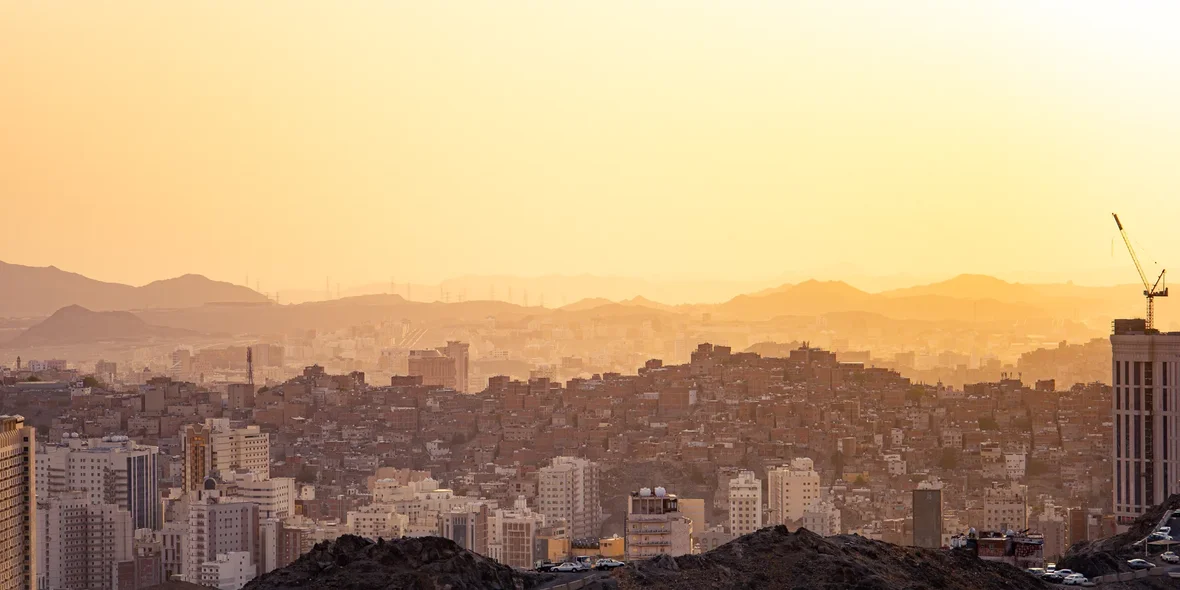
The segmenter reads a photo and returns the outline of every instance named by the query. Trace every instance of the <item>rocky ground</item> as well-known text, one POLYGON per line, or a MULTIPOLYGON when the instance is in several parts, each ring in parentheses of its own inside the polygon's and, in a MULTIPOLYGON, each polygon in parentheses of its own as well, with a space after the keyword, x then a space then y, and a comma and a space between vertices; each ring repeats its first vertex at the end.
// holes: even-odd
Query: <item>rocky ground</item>
POLYGON ((724 589, 740 588, 817 590, 828 589, 879 590, 913 590, 963 588, 978 590, 999 590, 1042 589, 1050 586, 1009 565, 982 561, 965 553, 902 547, 851 535, 825 538, 803 529, 791 532, 781 525, 747 535, 703 555, 656 558, 616 571, 613 577, 621 590, 724 589))
POLYGON ((320 543, 292 564, 262 576, 248 583, 245 590, 311 589, 404 590, 535 590, 554 580, 555 575, 521 572, 474 553, 464 550, 452 541, 438 537, 408 538, 374 543, 359 537, 348 535, 331 542, 320 543))

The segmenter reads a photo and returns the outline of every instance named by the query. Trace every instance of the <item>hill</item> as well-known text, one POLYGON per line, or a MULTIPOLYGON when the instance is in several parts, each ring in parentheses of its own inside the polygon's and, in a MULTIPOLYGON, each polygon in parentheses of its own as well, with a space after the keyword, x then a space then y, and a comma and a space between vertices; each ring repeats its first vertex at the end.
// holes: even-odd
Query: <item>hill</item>
POLYGON ((521 572, 477 554, 463 549, 451 540, 438 537, 405 538, 375 543, 357 536, 345 535, 332 542, 322 542, 290 565, 260 576, 246 585, 245 590, 314 589, 388 589, 453 590, 500 589, 530 590, 541 586, 556 576, 521 572))
POLYGON ((157 281, 141 287, 100 281, 53 267, 33 267, 0 262, 0 317, 13 317, 46 316, 63 307, 78 305, 97 311, 110 311, 152 308, 173 308, 190 307, 217 302, 247 302, 264 303, 268 301, 266 297, 245 287, 212 280, 199 275, 186 275, 172 279, 157 281))
POLYGON ((151 325, 128 311, 96 312, 73 304, 58 310, 45 320, 30 327, 6 344, 9 348, 68 345, 118 340, 141 340, 146 338, 186 335, 187 331, 151 325))
POLYGON ((965 552, 902 547, 853 535, 843 535, 825 538, 804 529, 791 532, 781 525, 750 533, 705 554, 676 557, 661 556, 617 571, 614 577, 621 589, 671 590, 685 588, 725 589, 750 588, 778 589, 813 588, 853 588, 861 590, 972 588, 977 590, 1022 589, 1044 589, 1047 585, 1010 565, 981 560, 965 552))

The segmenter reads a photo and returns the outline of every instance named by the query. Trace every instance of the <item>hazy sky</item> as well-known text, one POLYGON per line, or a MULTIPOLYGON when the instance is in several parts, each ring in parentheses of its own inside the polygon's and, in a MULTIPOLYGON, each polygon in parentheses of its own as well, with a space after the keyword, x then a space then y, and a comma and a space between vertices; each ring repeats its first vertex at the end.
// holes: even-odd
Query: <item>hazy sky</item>
POLYGON ((326 274, 343 281, 430 280, 467 273, 576 273, 745 279, 852 266, 868 273, 1050 275, 1134 280, 1108 213, 1117 209, 1150 258, 1175 265, 1180 239, 1180 13, 1177 3, 1044 2, 293 2, 19 2, 0 2, 0 201, 6 222, 0 233, 0 261, 62 267, 102 279, 138 283, 192 271, 235 282, 261 277, 264 286, 320 286, 326 274))

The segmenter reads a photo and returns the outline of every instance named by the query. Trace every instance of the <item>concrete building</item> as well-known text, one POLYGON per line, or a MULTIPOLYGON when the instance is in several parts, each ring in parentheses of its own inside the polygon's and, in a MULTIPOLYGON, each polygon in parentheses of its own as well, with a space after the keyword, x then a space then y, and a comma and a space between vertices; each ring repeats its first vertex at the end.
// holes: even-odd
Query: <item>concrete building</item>
POLYGON ((184 492, 201 489, 206 478, 211 476, 220 477, 224 471, 250 470, 265 480, 269 478, 270 460, 269 433, 262 433, 258 425, 252 425, 241 428, 233 428, 228 419, 209 419, 203 424, 185 426, 182 439, 182 452, 184 468, 184 492))
POLYGON ((469 357, 469 343, 454 341, 448 341, 446 345, 440 350, 445 356, 453 360, 456 385, 455 389, 461 393, 471 393, 469 383, 470 366, 469 357))
POLYGON ((6 532, 0 536, 0 589, 17 589, 34 590, 38 578, 36 551, 38 540, 36 502, 36 473, 35 428, 25 425, 23 415, 2 415, 0 419, 0 504, 4 509, 0 514, 0 529, 6 532))
POLYGON ((255 503, 240 501, 225 501, 211 479, 201 489, 192 491, 188 496, 188 513, 183 574, 191 580, 203 574, 203 564, 217 561, 219 555, 245 551, 250 557, 250 564, 260 564, 260 551, 258 507, 255 503))
POLYGON ((1148 508, 1163 501, 1180 487, 1180 439, 1177 435, 1177 422, 1180 417, 1180 397, 1177 393, 1177 384, 1180 377, 1180 333, 1147 332, 1144 320, 1115 320, 1111 337, 1114 429, 1113 494, 1114 514, 1121 531, 1148 508))
POLYGON ((251 560, 251 554, 247 552, 236 551, 216 555, 214 559, 201 564, 198 575, 194 579, 194 583, 224 590, 239 590, 258 575, 257 567, 251 560))
POLYGON ((754 476, 753 471, 741 471, 737 477, 728 481, 729 505, 729 524, 731 534, 736 537, 753 532, 761 528, 763 521, 762 498, 762 482, 754 476))
POLYGON ((228 385, 227 391, 228 403, 229 408, 234 409, 242 409, 253 408, 255 405, 255 387, 247 383, 234 383, 228 385))
POLYGON ((602 517, 599 486, 601 470, 599 464, 585 459, 572 457, 554 457, 549 465, 540 469, 538 477, 538 511, 551 519, 561 519, 568 523, 570 534, 573 539, 598 539, 601 533, 602 517))
POLYGON ((422 377, 422 385, 446 387, 457 389, 456 365, 453 359, 436 350, 411 350, 408 359, 408 372, 410 376, 422 377))
POLYGON ((68 491, 84 491, 91 502, 112 504, 130 512, 135 529, 158 529, 162 527, 162 509, 158 484, 160 472, 158 447, 138 444, 125 436, 109 436, 101 438, 65 438, 59 443, 38 444, 36 466, 39 485, 38 494, 43 497, 68 491))
POLYGON ((378 539, 396 539, 405 535, 409 527, 409 518, 403 514, 399 514, 394 506, 390 504, 370 504, 347 513, 347 525, 356 535, 376 541, 378 539))
POLYGON ((513 567, 532 568, 536 561, 545 557, 538 552, 538 534, 547 521, 545 515, 531 511, 523 498, 518 498, 513 509, 497 509, 490 512, 488 523, 488 556, 503 564, 513 567))
POLYGON ((490 512, 487 503, 470 503, 464 507, 453 507, 450 512, 445 512, 440 515, 439 536, 452 540, 465 549, 484 555, 488 554, 487 543, 490 512))
POLYGON ((768 508, 770 521, 776 524, 786 524, 800 521, 808 507, 820 499, 820 476, 814 469, 814 462, 809 458, 795 458, 790 465, 768 470, 768 508))
POLYGON ((120 588, 118 572, 120 564, 133 561, 133 529, 131 515, 128 511, 112 504, 93 502, 86 490, 56 493, 38 501, 38 533, 37 554, 38 588, 49 590, 116 590, 120 588))
POLYGON ((984 512, 981 530, 1000 532, 1024 530, 1028 528, 1027 487, 1016 483, 1011 483, 1007 485, 1000 484, 984 489, 984 512))
POLYGON ((648 558, 663 554, 674 556, 685 555, 691 553, 692 521, 679 510, 676 495, 668 494, 662 486, 654 489, 644 488, 628 496, 627 519, 625 525, 625 552, 627 561, 648 558))
POLYGON ((810 531, 822 536, 830 536, 842 533, 842 513, 832 502, 822 499, 810 505, 803 515, 801 525, 810 531))
POLYGON ((942 489, 932 487, 924 487, 920 485, 918 489, 913 490, 913 546, 936 549, 942 546, 943 525, 942 502, 942 489))
POLYGON ((232 497, 234 501, 245 501, 259 505, 259 519, 283 519, 296 515, 295 503, 297 492, 295 478, 280 477, 263 479, 253 471, 240 471, 236 472, 225 472, 226 477, 222 485, 225 495, 232 497))

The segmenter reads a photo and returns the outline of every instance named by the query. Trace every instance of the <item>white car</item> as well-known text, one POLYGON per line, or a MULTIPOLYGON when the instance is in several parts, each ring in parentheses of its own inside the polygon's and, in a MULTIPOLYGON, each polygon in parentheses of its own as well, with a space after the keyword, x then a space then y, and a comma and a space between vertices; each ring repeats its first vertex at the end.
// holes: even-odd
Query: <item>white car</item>
POLYGON ((1168 563, 1174 563, 1172 564, 1180 563, 1180 555, 1178 555, 1172 551, 1168 551, 1160 555, 1160 559, 1168 563))
POLYGON ((625 566, 625 563, 611 558, 599 559, 594 565, 594 569, 599 570, 607 570, 625 566))
POLYGON ((1087 578, 1083 575, 1079 573, 1072 573, 1064 578, 1062 584, 1067 585, 1084 585, 1088 582, 1087 578))
POLYGON ((554 567, 549 571, 565 573, 569 573, 580 572, 584 570, 584 567, 580 564, 570 562, 566 562, 554 567))
POLYGON ((1063 577, 1067 577, 1076 573, 1069 569, 1057 569, 1059 570, 1054 570, 1057 574, 1063 577))

